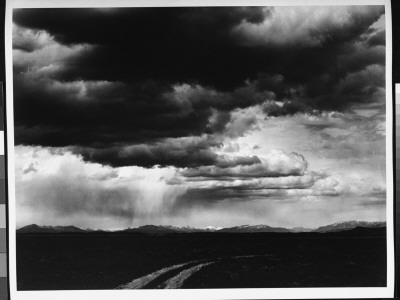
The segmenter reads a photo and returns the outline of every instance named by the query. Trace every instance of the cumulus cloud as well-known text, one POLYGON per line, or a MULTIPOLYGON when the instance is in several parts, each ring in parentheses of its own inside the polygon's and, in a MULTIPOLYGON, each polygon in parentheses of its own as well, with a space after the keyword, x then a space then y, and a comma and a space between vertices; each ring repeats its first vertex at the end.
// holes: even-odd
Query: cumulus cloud
POLYGON ((48 32, 41 30, 33 30, 20 28, 19 26, 13 26, 13 48, 16 49, 28 52, 32 52, 36 50, 40 49, 44 47, 52 42, 52 36, 48 32))
POLYGON ((94 49, 90 44, 85 43, 68 46, 57 43, 51 34, 44 30, 37 30, 20 27, 14 24, 13 29, 13 64, 14 74, 27 75, 31 80, 46 77, 53 77, 63 70, 68 67, 67 61, 94 49))
POLYGON ((242 42, 251 45, 257 44, 288 45, 296 45, 296 47, 305 47, 322 46, 338 39, 342 39, 351 37, 355 37, 369 28, 371 24, 378 20, 384 11, 382 7, 378 6, 336 6, 314 7, 285 7, 275 7, 270 10, 268 16, 263 22, 257 23, 242 22, 233 29, 234 34, 238 36, 242 42))
POLYGON ((250 107, 250 108, 239 110, 239 109, 232 111, 229 122, 225 125, 225 129, 224 134, 231 138, 239 137, 244 135, 248 132, 257 129, 257 125, 259 120, 257 118, 258 107, 250 107))

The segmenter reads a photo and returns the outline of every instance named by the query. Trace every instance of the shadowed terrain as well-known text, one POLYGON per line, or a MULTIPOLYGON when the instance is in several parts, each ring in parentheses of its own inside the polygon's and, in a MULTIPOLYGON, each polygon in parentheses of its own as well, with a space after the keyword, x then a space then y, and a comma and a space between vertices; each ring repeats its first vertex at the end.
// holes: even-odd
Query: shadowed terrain
POLYGON ((349 287, 386 286, 386 228, 357 228, 348 231, 324 233, 221 233, 211 232, 166 234, 161 235, 137 233, 102 233, 36 234, 17 234, 17 281, 19 290, 96 289, 135 288, 233 288, 304 287, 349 287))

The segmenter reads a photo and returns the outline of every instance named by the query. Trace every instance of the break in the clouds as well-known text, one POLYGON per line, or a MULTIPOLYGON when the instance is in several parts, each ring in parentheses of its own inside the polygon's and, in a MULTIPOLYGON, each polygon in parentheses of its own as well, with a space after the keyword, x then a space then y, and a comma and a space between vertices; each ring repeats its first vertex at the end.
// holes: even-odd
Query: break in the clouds
POLYGON ((13 65, 15 138, 17 155, 17 198, 21 224, 48 220, 94 227, 123 226, 148 222, 206 226, 236 225, 240 223, 273 223, 277 225, 318 225, 326 220, 336 221, 348 218, 384 219, 385 197, 385 12, 383 6, 322 6, 318 7, 195 7, 91 9, 87 8, 49 9, 16 9, 13 13, 13 65), (284 221, 284 211, 291 213, 295 219, 284 221))

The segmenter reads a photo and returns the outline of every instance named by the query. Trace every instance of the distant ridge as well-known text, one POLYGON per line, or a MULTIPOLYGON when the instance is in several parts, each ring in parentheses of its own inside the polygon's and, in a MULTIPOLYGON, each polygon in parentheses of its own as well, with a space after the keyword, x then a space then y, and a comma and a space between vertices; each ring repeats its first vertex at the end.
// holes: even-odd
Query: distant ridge
POLYGON ((240 225, 242 226, 237 226, 228 228, 224 228, 218 231, 221 232, 238 232, 236 233, 242 232, 246 232, 250 233, 255 232, 291 232, 291 230, 289 229, 284 228, 280 227, 273 227, 266 225, 240 225))
POLYGON ((168 225, 164 226, 158 225, 146 225, 136 228, 129 228, 121 231, 126 232, 136 232, 152 234, 156 234, 179 233, 183 233, 202 232, 213 232, 218 230, 210 228, 205 229, 201 229, 190 227, 180 227, 168 225))
POLYGON ((32 224, 21 228, 17 230, 17 233, 68 233, 84 232, 88 231, 74 226, 40 226, 36 224, 32 224))
POLYGON ((36 224, 32 224, 21 228, 16 231, 19 234, 38 234, 42 233, 51 234, 74 233, 110 233, 114 232, 119 233, 132 233, 153 234, 161 235, 165 234, 184 233, 216 232, 225 233, 296 233, 315 232, 319 233, 332 232, 336 232, 352 230, 358 228, 381 228, 386 227, 386 222, 378 222, 356 221, 350 221, 340 222, 319 227, 315 229, 311 228, 297 227, 292 228, 274 227, 266 225, 244 225, 225 228, 217 228, 209 227, 202 229, 191 227, 180 227, 168 225, 146 225, 135 228, 126 228, 128 229, 114 231, 104 230, 83 229, 73 226, 40 226, 36 224))
POLYGON ((317 232, 331 232, 348 230, 358 228, 356 227, 375 228, 379 228, 384 227, 386 226, 386 222, 375 222, 359 221, 355 221, 354 220, 350 221, 340 222, 324 226, 319 227, 316 229, 312 231, 317 232))

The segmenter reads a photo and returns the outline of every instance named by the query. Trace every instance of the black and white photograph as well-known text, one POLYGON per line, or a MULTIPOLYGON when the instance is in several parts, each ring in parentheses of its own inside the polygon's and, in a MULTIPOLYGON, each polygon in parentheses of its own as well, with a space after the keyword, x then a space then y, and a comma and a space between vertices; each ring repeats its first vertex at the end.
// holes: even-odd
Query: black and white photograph
POLYGON ((11 287, 19 291, 109 291, 130 296, 141 290, 190 290, 214 292, 257 291, 268 295, 269 290, 283 289, 298 294, 316 288, 329 298, 332 290, 371 288, 370 295, 383 295, 393 283, 392 265, 393 201, 391 155, 391 99, 388 95, 388 47, 387 19, 391 16, 385 1, 347 5, 323 1, 316 5, 256 5, 188 5, 141 6, 115 7, 109 1, 98 7, 18 7, 11 10, 9 30, 12 50, 12 71, 8 69, 12 98, 8 108, 10 197, 10 242, 15 245, 15 256, 10 263, 16 278, 11 287))

